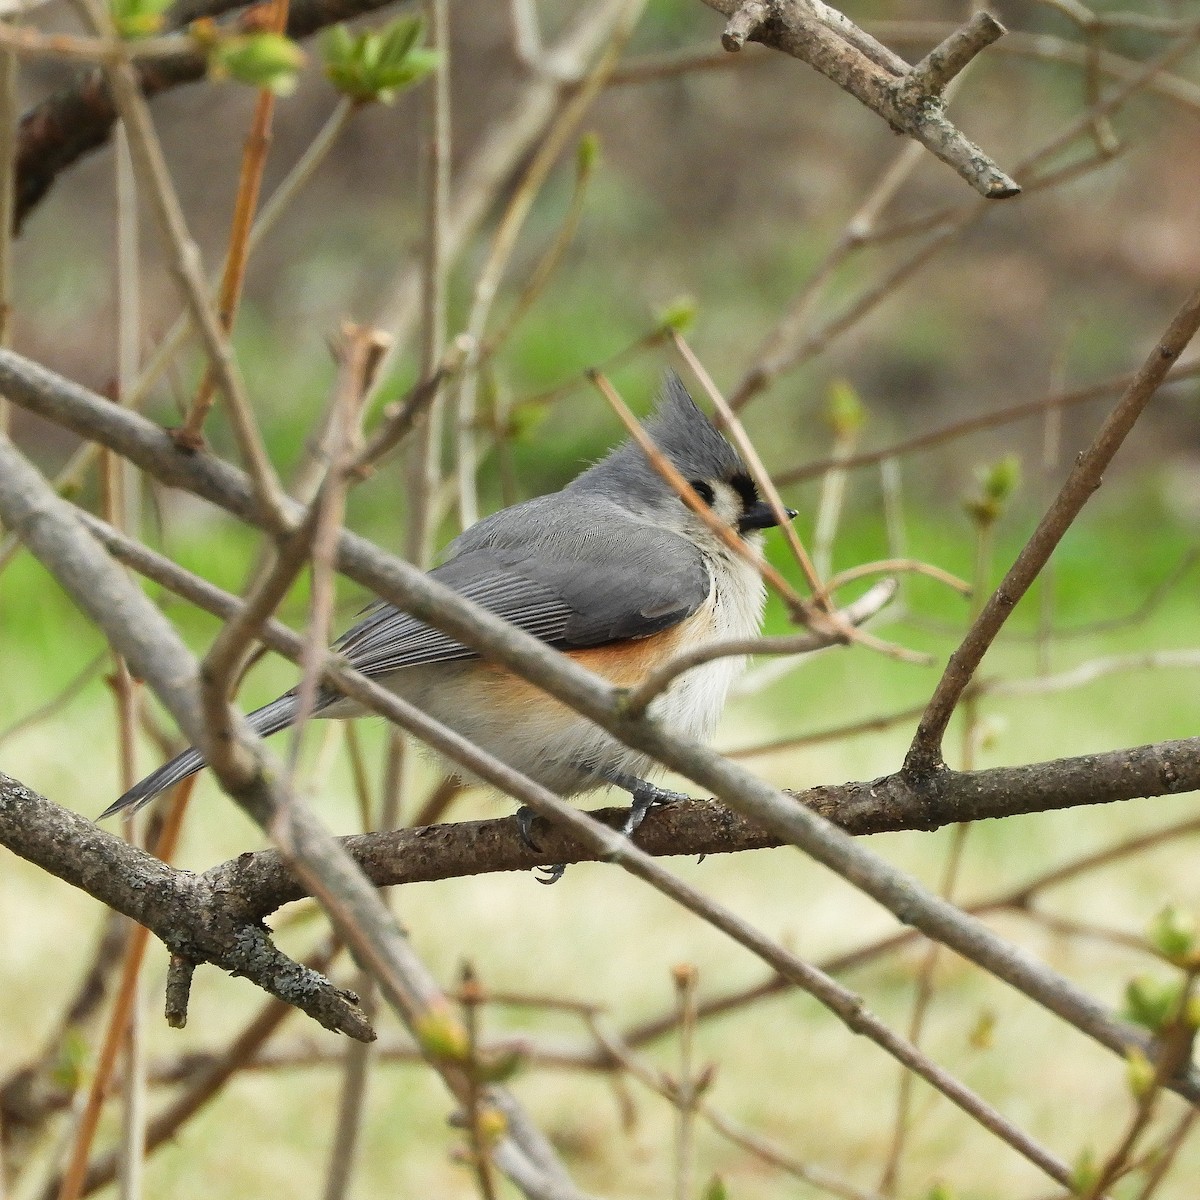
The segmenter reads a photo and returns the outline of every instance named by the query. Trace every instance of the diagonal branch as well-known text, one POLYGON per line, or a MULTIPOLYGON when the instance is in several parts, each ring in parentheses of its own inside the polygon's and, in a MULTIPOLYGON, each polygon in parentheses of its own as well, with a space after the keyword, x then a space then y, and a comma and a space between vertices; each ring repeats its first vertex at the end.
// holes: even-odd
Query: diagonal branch
POLYGON ((1200 287, 1185 301, 1088 448, 1080 454, 1058 494, 1014 562, 951 657, 923 716, 905 761, 905 770, 915 774, 926 774, 940 769, 942 740, 953 711, 1003 624, 1041 571, 1088 499, 1100 486, 1104 471, 1200 326, 1200 287))

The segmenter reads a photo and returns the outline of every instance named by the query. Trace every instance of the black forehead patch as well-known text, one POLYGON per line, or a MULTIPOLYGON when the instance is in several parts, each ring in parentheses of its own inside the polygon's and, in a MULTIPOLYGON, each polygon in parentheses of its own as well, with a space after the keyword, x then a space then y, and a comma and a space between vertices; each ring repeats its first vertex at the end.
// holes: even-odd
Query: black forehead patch
POLYGON ((738 494, 742 502, 744 508, 749 508, 758 503, 760 498, 757 487, 748 473, 744 471, 739 471, 729 480, 730 484, 738 494))

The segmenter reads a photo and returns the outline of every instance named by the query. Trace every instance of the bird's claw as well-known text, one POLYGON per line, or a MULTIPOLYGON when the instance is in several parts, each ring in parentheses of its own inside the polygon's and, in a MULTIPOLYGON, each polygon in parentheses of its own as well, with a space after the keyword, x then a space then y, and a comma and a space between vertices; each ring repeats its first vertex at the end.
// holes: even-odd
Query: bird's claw
MULTIPOLYGON (((691 799, 687 794, 664 789, 646 781, 622 774, 605 775, 609 782, 629 792, 632 800, 628 815, 619 832, 626 837, 631 837, 641 825, 650 809, 655 806, 664 806, 691 799)), ((521 805, 516 814, 519 837, 524 847, 534 853, 540 853, 542 848, 533 838, 532 831, 536 814, 527 806, 521 805)), ((567 869, 564 864, 535 866, 537 882, 550 886, 560 880, 567 869)))
POLYGON ((517 823, 519 838, 523 846, 534 853, 540 853, 542 847, 533 839, 532 830, 536 815, 532 809, 522 804, 515 814, 517 823))
MULTIPOLYGON (((534 853, 540 853, 542 848, 532 836, 532 829, 536 815, 532 809, 523 805, 517 809, 516 816, 519 838, 524 847, 534 853)), ((562 876, 567 868, 563 863, 554 865, 539 865, 534 868, 538 882, 545 885, 555 884, 562 876)))

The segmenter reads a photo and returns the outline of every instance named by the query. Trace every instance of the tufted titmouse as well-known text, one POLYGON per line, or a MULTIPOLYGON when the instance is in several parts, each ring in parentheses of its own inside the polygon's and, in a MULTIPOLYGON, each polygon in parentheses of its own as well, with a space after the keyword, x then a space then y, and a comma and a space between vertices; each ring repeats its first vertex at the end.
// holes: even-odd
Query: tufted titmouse
MULTIPOLYGON (((637 442, 627 441, 558 492, 505 508, 463 532, 449 547, 447 561, 431 572, 440 582, 541 639, 619 687, 634 687, 657 667, 700 642, 756 635, 760 627, 766 592, 756 570, 726 546, 660 477, 637 442)), ((511 672, 391 605, 379 600, 334 645, 348 663, 550 790, 567 797, 610 785, 629 791, 634 801, 626 831, 634 829, 650 805, 678 798, 643 779, 653 761, 511 672)), ((647 433, 720 520, 750 542, 777 523, 737 453, 692 401, 679 378, 671 372, 647 433)), ((651 703, 649 714, 683 737, 709 739, 744 658, 721 658, 680 675, 651 703)), ((101 815, 139 807, 205 765, 199 751, 188 749, 140 781, 101 815)), ((291 691, 247 716, 251 726, 265 737, 293 723, 299 701, 291 691)), ((362 715, 363 709, 334 691, 319 691, 314 715, 338 719, 362 715)))

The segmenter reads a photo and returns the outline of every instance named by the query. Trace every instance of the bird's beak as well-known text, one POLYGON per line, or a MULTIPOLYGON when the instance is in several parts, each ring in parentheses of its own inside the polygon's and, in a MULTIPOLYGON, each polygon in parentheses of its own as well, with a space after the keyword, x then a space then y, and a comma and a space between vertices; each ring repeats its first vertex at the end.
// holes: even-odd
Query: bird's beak
MULTIPOLYGON (((780 524, 770 506, 762 501, 758 501, 747 509, 743 514, 738 525, 739 532, 743 533, 776 527, 780 524)), ((797 511, 789 508, 784 510, 789 520, 797 516, 797 511)))

